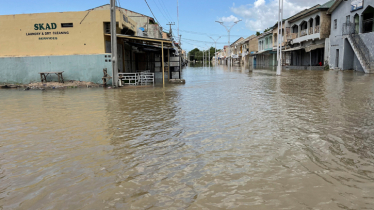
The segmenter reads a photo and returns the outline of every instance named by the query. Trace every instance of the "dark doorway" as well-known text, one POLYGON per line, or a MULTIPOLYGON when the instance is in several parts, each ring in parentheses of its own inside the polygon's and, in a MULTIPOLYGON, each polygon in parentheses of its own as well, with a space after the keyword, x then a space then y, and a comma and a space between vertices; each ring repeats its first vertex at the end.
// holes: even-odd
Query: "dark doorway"
POLYGON ((372 32, 374 31, 374 8, 370 6, 368 6, 362 14, 363 28, 363 33, 367 33, 372 32))

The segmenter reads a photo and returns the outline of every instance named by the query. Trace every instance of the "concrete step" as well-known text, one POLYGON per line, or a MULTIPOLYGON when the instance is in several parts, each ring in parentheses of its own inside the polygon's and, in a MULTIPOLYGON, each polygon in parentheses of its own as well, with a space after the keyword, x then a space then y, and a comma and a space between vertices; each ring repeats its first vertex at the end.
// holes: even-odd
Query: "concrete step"
POLYGON ((367 70, 368 71, 364 73, 373 74, 374 74, 374 69, 371 69, 367 70))
POLYGON ((368 69, 368 68, 363 61, 362 57, 366 55, 361 55, 356 47, 350 37, 348 37, 348 40, 353 50, 359 61, 365 72, 366 73, 372 73, 371 70, 368 69))

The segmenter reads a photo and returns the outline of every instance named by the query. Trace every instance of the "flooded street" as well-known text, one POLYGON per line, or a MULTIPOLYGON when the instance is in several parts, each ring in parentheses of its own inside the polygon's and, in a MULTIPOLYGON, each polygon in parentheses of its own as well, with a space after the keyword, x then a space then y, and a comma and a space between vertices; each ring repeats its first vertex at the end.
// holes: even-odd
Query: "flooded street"
POLYGON ((165 87, 122 89, 76 89, 37 91, 0 90, 0 209, 262 209, 266 210, 283 209, 374 209, 374 76, 351 71, 284 71, 280 78, 271 70, 257 70, 249 71, 240 67, 186 67, 182 76, 186 81, 186 85, 169 85, 165 87))

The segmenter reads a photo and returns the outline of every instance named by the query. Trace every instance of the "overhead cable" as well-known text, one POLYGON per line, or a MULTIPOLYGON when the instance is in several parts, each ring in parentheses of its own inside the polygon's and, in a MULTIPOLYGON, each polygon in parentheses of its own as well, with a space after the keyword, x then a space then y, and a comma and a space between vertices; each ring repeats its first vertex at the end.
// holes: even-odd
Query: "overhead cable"
MULTIPOLYGON (((199 35, 203 35, 206 36, 204 35, 213 36, 229 36, 227 35, 222 35, 214 34, 210 34, 206 33, 198 32, 183 30, 180 29, 180 31, 193 34, 199 35)), ((249 35, 229 35, 232 36, 242 37, 246 37, 249 35)), ((176 30, 175 28, 172 29, 176 30)))
POLYGON ((160 24, 160 23, 155 16, 148 3, 147 0, 145 0, 145 1, 153 16, 156 21, 160 24))

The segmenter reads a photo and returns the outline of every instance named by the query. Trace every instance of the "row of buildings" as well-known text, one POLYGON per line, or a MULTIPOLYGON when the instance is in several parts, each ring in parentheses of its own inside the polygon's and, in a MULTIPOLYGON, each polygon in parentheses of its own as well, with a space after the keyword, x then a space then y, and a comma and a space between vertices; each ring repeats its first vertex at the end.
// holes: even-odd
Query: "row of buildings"
POLYGON ((374 0, 331 0, 322 5, 316 5, 308 9, 306 9, 282 21, 283 27, 279 29, 277 23, 261 34, 257 36, 253 35, 246 38, 240 38, 229 46, 226 46, 215 55, 221 64, 227 64, 230 58, 233 64, 237 63, 252 66, 255 68, 260 68, 273 67, 277 65, 277 60, 276 56, 278 35, 282 32, 281 42, 279 43, 282 48, 282 64, 283 68, 292 69, 308 69, 312 70, 325 69, 355 70, 367 73, 374 73, 374 0))
MULTIPOLYGON (((65 80, 91 81, 97 83, 102 82, 103 68, 112 69, 110 25, 110 5, 107 4, 84 11, 7 15, 1 15, 0 40, 0 83, 26 83, 40 81, 39 72, 63 72, 65 80)), ((156 78, 162 78, 161 60, 165 63, 165 78, 180 78, 180 62, 185 56, 185 52, 181 48, 180 44, 172 39, 172 31, 164 32, 162 27, 151 17, 127 9, 116 7, 117 44, 118 56, 118 73, 127 73, 143 71, 149 71, 155 73, 156 78)), ((111 71, 107 71, 111 77, 111 71)))

